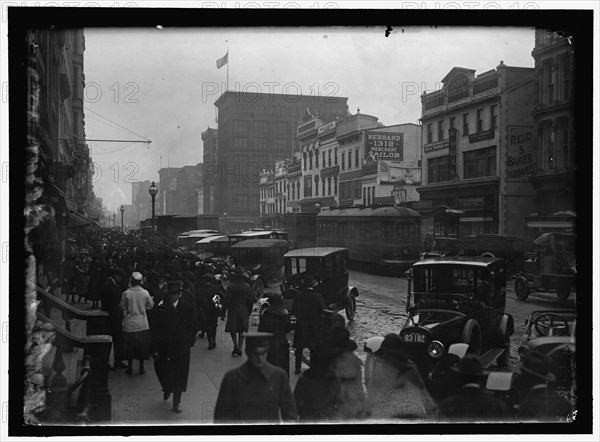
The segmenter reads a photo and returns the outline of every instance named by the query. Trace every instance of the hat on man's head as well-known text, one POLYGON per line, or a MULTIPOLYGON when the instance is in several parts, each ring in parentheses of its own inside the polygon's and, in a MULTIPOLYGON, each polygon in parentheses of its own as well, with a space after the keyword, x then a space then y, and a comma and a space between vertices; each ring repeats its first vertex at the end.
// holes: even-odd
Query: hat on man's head
POLYGON ((483 369, 482 363, 479 357, 475 354, 471 353, 467 353, 461 360, 458 365, 458 367, 454 366, 451 367, 451 370, 461 376, 466 378, 481 379, 487 377, 489 373, 489 371, 483 369))
POLYGON ((88 250, 85 248, 81 248, 79 251, 80 254, 89 254, 88 250))
POLYGON ((342 351, 353 351, 357 348, 357 344, 352 340, 350 338, 350 333, 345 327, 339 326, 334 326, 330 331, 330 335, 328 341, 333 347, 337 348, 342 351))
POLYGON ((120 267, 116 266, 111 266, 111 267, 109 270, 109 274, 112 275, 120 275, 124 274, 124 272, 120 267))
POLYGON ((302 277, 300 281, 300 285, 306 287, 312 287, 315 285, 316 281, 314 275, 311 273, 305 273, 302 277))
POLYGON ((271 339, 274 335, 272 333, 262 332, 247 332, 243 334, 246 341, 246 350, 249 350, 266 347, 270 346, 271 339))
POLYGON ((401 338, 399 334, 391 333, 385 336, 378 351, 375 353, 398 368, 407 369, 409 359, 404 349, 405 348, 403 339, 401 338))
POLYGON ((520 365, 520 369, 523 375, 525 373, 541 380, 549 382, 553 382, 557 379, 553 373, 549 372, 550 362, 546 356, 537 351, 534 350, 527 353, 524 357, 520 365))
POLYGON ((169 281, 168 284, 168 294, 177 293, 181 293, 183 290, 183 285, 181 281, 169 281))
POLYGON ((143 275, 139 272, 133 272, 131 276, 132 279, 138 281, 142 281, 143 279, 143 275))

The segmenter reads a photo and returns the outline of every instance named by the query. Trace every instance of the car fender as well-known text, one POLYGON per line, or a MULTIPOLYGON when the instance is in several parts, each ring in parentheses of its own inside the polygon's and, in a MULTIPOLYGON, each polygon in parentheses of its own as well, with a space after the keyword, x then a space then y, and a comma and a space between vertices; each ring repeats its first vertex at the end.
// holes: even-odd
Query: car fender
POLYGON ((465 343, 454 343, 449 346, 448 350, 448 354, 452 354, 457 356, 461 359, 464 357, 469 347, 469 345, 465 343))
POLYGON ((511 336, 514 332, 514 322, 511 314, 503 314, 499 321, 498 328, 499 338, 501 339, 508 335, 511 336))
POLYGON ((358 297, 359 293, 357 288, 352 286, 349 286, 345 288, 343 292, 343 297, 347 302, 352 294, 354 297, 358 297))
POLYGON ((364 345, 364 351, 367 353, 374 353, 379 350, 384 339, 385 338, 380 336, 376 336, 374 337, 368 338, 364 345))

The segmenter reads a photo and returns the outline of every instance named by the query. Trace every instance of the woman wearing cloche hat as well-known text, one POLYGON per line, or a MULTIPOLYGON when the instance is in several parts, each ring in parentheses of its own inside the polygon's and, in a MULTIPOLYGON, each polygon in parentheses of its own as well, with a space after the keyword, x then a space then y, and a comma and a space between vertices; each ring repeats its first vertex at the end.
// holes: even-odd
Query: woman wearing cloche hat
POLYGON ((145 373, 144 366, 144 361, 150 358, 150 354, 151 336, 148 322, 147 311, 153 308, 154 302, 148 291, 141 286, 143 278, 142 274, 138 272, 133 272, 130 279, 130 288, 124 292, 120 304, 120 308, 124 311, 123 326, 123 357, 128 360, 127 375, 132 373, 132 360, 136 358, 139 362, 139 374, 145 373))

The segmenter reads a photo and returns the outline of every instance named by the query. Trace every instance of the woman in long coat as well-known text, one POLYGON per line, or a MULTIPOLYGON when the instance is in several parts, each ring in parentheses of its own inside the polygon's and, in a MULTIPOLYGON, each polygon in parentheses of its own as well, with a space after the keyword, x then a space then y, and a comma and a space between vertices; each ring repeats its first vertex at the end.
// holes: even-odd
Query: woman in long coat
POLYGON ((161 301, 155 311, 150 324, 150 328, 152 336, 152 355, 155 360, 155 371, 163 389, 163 399, 167 400, 173 393, 173 411, 178 413, 182 412, 180 403, 182 392, 186 391, 189 372, 190 356, 190 349, 195 343, 195 337, 198 327, 195 310, 180 297, 183 291, 181 282, 173 281, 169 283, 167 297, 161 301))
POLYGON ((103 286, 107 276, 100 260, 100 256, 98 254, 93 260, 90 265, 89 287, 87 300, 92 301, 92 308, 98 308, 100 299, 103 291, 103 286))
POLYGON ((234 269, 234 272, 230 275, 231 281, 226 290, 225 301, 223 305, 223 316, 227 316, 225 331, 230 333, 234 345, 234 349, 232 355, 242 356, 242 351, 244 338, 243 333, 248 331, 249 323, 249 317, 252 311, 253 303, 253 295, 252 290, 247 278, 244 275, 242 269, 234 269))
POLYGON ((87 299, 89 287, 89 276, 90 264, 91 260, 88 253, 87 249, 80 249, 80 255, 76 263, 77 276, 75 278, 74 291, 78 296, 77 303, 81 302, 81 298, 87 299))

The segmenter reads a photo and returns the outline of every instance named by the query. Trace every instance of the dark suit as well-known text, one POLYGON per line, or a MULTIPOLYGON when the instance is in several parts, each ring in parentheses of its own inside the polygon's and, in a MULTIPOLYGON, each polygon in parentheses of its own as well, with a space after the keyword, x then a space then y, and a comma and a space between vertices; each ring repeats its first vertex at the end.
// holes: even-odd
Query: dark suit
POLYGON ((439 406, 441 421, 460 422, 488 422, 501 421, 505 422, 510 420, 510 414, 506 405, 502 402, 480 388, 475 386, 465 385, 460 389, 458 393, 443 400, 439 406))
POLYGON ((520 403, 517 414, 517 421, 552 422, 567 422, 571 417, 572 410, 571 406, 567 400, 556 392, 548 388, 543 383, 529 390, 529 391, 520 403))
POLYGON ((174 308, 167 298, 156 308, 150 324, 152 339, 152 351, 158 353, 159 357, 155 362, 155 370, 164 392, 171 392, 178 393, 186 391, 189 372, 190 356, 190 348, 194 345, 198 328, 195 310, 181 298, 174 308))
POLYGON ((102 310, 107 311, 109 315, 109 333, 112 337, 113 341, 114 361, 115 363, 119 363, 123 360, 122 351, 122 330, 123 312, 120 307, 120 304, 123 292, 121 288, 113 278, 110 277, 106 280, 105 289, 101 295, 102 310))
POLYGON ((296 370, 300 370, 302 352, 304 348, 314 349, 319 340, 319 323, 322 312, 326 307, 325 302, 321 294, 311 289, 303 289, 297 296, 292 306, 292 314, 297 318, 295 327, 293 344, 295 348, 295 364, 296 370))

